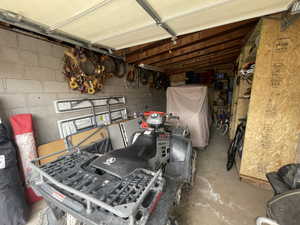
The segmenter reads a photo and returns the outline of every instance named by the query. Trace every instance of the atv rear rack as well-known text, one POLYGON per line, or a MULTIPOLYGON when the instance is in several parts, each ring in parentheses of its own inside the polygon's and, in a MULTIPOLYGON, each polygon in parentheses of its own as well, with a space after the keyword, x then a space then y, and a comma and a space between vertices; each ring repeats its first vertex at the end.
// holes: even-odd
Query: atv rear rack
MULTIPOLYGON (((96 155, 92 154, 73 151, 70 152, 66 149, 59 152, 42 157, 34 159, 31 163, 32 168, 36 171, 40 179, 32 179, 33 186, 37 192, 41 189, 51 195, 54 199, 66 204, 74 209, 78 212, 85 210, 88 215, 92 213, 92 212, 95 207, 99 207, 112 213, 122 218, 130 218, 130 219, 149 192, 157 183, 161 184, 163 179, 161 170, 154 172, 144 169, 137 169, 131 174, 124 178, 125 180, 121 179, 120 182, 123 183, 126 179, 130 181, 130 176, 134 176, 134 175, 139 173, 143 173, 150 178, 146 184, 138 198, 133 202, 128 203, 130 204, 112 205, 107 201, 96 198, 96 196, 89 193, 88 194, 68 185, 64 184, 64 182, 57 179, 52 175, 45 171, 45 168, 51 168, 51 164, 57 169, 54 164, 67 157, 69 157, 82 154, 85 160, 89 160, 96 155), (47 164, 43 166, 38 166, 37 163, 41 160, 64 152, 68 153, 54 161, 47 164), (86 204, 81 204, 84 202, 86 204)), ((86 172, 87 176, 92 176, 91 173, 86 172)))

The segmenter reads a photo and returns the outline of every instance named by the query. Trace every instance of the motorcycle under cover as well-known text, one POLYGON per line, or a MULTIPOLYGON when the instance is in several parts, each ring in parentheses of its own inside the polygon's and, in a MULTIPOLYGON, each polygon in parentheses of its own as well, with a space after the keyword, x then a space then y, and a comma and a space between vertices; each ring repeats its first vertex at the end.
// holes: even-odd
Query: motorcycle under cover
POLYGON ((192 143, 194 147, 204 147, 208 145, 209 137, 209 122, 210 122, 208 106, 208 90, 206 86, 192 85, 185 85, 187 86, 171 87, 167 88, 167 112, 175 115, 180 117, 180 122, 183 127, 187 126, 189 128, 191 135, 192 143))
POLYGON ((28 208, 25 201, 24 190, 22 186, 18 169, 17 162, 16 153, 16 149, 14 145, 11 141, 11 139, 6 128, 3 124, 0 124, 0 156, 1 160, 0 165, 0 225, 25 225, 26 223, 28 212, 28 208))

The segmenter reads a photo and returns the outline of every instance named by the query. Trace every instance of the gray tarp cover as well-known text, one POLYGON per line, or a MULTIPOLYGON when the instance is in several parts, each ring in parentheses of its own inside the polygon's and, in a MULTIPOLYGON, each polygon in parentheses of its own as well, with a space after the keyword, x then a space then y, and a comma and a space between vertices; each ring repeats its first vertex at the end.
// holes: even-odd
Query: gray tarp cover
POLYGON ((5 160, 5 164, 2 160, 2 163, 0 171, 0 225, 22 225, 26 224, 27 215, 28 211, 28 206, 26 205, 23 186, 21 184, 17 163, 16 154, 16 150, 15 146, 11 140, 10 142, 10 137, 8 133, 6 128, 0 123, 0 154, 1 158, 5 160))
POLYGON ((190 85, 192 86, 169 87, 167 90, 167 112, 175 115, 180 117, 180 124, 184 126, 188 126, 191 133, 192 142, 194 147, 204 147, 208 145, 209 137, 209 120, 208 97, 208 90, 206 86, 198 86, 190 85))

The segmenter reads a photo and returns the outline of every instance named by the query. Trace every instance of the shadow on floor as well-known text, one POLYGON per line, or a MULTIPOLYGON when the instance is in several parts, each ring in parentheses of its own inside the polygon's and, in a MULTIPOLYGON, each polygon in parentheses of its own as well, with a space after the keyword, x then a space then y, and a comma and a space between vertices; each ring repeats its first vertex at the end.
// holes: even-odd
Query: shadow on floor
POLYGON ((197 167, 196 171, 195 183, 192 190, 183 194, 180 206, 176 210, 177 219, 180 225, 254 225, 256 217, 265 215, 265 203, 271 198, 273 193, 271 191, 260 189, 252 185, 240 181, 235 167, 230 172, 226 171, 226 164, 227 156, 226 152, 229 144, 227 137, 222 136, 217 130, 212 130, 210 144, 206 149, 198 152, 197 167))

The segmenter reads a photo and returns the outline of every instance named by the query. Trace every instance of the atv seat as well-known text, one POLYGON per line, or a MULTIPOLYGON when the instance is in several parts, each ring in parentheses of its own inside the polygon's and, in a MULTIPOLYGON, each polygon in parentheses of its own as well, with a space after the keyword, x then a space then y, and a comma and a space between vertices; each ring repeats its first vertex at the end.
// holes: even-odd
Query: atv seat
POLYGON ((112 174, 121 178, 126 176, 138 168, 142 168, 149 169, 148 160, 152 158, 156 155, 156 140, 155 135, 141 134, 133 144, 125 148, 115 150, 108 153, 92 162, 92 166, 96 168, 112 174))

